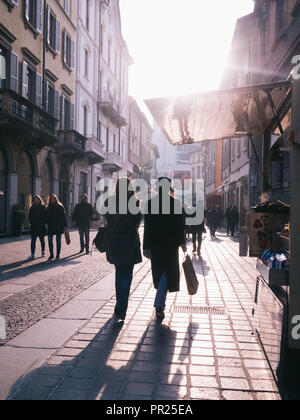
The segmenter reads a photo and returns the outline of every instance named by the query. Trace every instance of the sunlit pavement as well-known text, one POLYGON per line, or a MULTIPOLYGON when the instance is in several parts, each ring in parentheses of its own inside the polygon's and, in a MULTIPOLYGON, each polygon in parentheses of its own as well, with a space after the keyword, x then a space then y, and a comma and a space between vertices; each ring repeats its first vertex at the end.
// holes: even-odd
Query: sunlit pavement
MULTIPOLYGON (((181 283, 181 292, 168 296, 165 320, 160 325, 155 321, 153 307, 155 292, 153 288, 149 261, 136 267, 128 313, 125 323, 115 324, 111 319, 114 308, 114 296, 104 298, 101 280, 67 305, 78 305, 79 299, 92 305, 92 314, 84 319, 76 318, 72 310, 61 313, 60 317, 53 318, 77 322, 76 331, 58 347, 52 349, 40 364, 13 383, 9 399, 54 399, 153 400, 228 399, 269 400, 280 399, 275 382, 255 334, 251 313, 253 305, 256 278, 255 259, 238 257, 238 243, 222 234, 217 233, 218 240, 211 240, 206 234, 201 257, 194 257, 194 265, 199 277, 200 285, 198 295, 189 298, 183 277, 181 283)), ((113 276, 109 281, 113 285, 113 276)), ((30 334, 31 327, 25 333, 30 334)))

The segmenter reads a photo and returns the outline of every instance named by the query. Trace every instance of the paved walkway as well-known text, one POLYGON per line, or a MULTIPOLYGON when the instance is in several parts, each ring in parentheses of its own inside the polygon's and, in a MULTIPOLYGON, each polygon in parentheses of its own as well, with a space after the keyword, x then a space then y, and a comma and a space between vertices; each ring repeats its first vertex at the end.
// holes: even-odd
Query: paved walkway
MULTIPOLYGON (((244 399, 280 399, 274 380, 254 332, 251 316, 254 297, 256 276, 255 259, 238 257, 238 243, 219 233, 219 240, 211 241, 207 236, 203 244, 202 258, 194 257, 194 264, 200 283, 198 295, 189 297, 183 279, 181 293, 168 295, 166 317, 161 325, 155 322, 153 310, 154 291, 152 285, 150 263, 146 260, 136 268, 127 319, 124 324, 114 324, 111 319, 115 300, 112 288, 110 296, 105 293, 102 280, 67 304, 68 310, 62 307, 59 314, 50 316, 52 320, 75 322, 77 327, 59 347, 53 348, 38 366, 19 376, 10 388, 10 399, 47 399, 160 400, 225 399, 229 400, 244 399), (75 316, 80 301, 91 307, 90 315, 82 318, 75 316)), ((10 342, 1 349, 8 351, 22 346, 22 333, 16 342, 10 342)), ((34 350, 39 345, 33 340, 30 344, 34 350)), ((24 333, 30 340, 30 331, 34 326, 24 333)), ((113 284, 112 275, 106 285, 113 284)))

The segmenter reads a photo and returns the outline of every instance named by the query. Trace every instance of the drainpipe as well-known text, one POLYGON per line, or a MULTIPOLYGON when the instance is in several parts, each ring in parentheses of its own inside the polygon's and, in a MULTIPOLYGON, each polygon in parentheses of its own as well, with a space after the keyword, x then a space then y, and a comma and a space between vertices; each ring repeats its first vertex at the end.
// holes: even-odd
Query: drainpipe
POLYGON ((43 22, 44 26, 43 31, 43 53, 42 72, 42 108, 45 109, 45 102, 46 104, 45 97, 45 70, 46 52, 47 32, 48 28, 47 23, 47 5, 46 0, 44 0, 44 17, 43 22))

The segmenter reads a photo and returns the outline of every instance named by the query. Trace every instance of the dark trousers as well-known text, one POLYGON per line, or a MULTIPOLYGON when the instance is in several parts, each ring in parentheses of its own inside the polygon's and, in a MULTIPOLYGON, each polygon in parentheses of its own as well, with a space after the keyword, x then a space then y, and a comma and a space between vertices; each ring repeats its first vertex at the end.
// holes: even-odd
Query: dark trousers
POLYGON ((217 227, 216 225, 211 225, 209 226, 210 232, 211 237, 215 237, 215 235, 217 227))
POLYGON ((193 233, 193 251, 195 252, 197 248, 197 251, 201 251, 202 239, 203 232, 197 232, 193 233), (197 240, 198 242, 198 248, 197 245, 197 240))
MULTIPOLYGON (((54 256, 53 241, 53 239, 54 235, 48 235, 48 243, 49 247, 50 255, 53 259, 54 256)), ((54 236, 56 236, 57 255, 58 257, 60 256, 61 248, 61 239, 62 235, 60 234, 54 236)))
POLYGON ((36 246, 36 241, 38 237, 40 240, 42 252, 45 252, 45 242, 44 235, 31 235, 31 254, 33 255, 35 254, 36 246))
POLYGON ((128 302, 130 291, 133 276, 133 272, 134 266, 132 265, 125 266, 123 265, 115 265, 116 273, 115 280, 116 296, 116 300, 115 313, 123 318, 125 318, 128 306, 128 302))
POLYGON ((89 252, 90 236, 90 227, 81 227, 79 228, 80 242, 81 250, 84 250, 85 247, 87 252, 88 250, 89 252))
POLYGON ((236 223, 230 223, 229 225, 231 236, 235 236, 234 235, 236 228, 236 223))

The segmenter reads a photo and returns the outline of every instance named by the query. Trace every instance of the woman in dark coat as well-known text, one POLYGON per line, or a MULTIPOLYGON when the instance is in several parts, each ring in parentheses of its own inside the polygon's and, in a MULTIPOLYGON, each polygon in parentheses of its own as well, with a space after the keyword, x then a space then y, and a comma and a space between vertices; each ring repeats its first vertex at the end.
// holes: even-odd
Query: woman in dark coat
POLYGON ((44 238, 46 234, 46 208, 44 203, 42 199, 39 195, 36 195, 33 200, 33 204, 30 209, 28 217, 31 230, 31 256, 28 258, 33 260, 35 259, 36 241, 38 237, 40 240, 42 253, 42 257, 46 256, 45 255, 45 240, 44 238))
POLYGON ((117 182, 115 194, 109 197, 105 202, 105 206, 108 210, 105 216, 107 224, 105 237, 107 261, 115 266, 115 270, 116 304, 114 313, 115 321, 124 320, 126 316, 130 291, 133 275, 134 265, 142 262, 141 247, 139 235, 138 231, 141 220, 141 214, 139 208, 139 202, 135 195, 130 179, 126 177, 120 177, 117 182), (129 203, 135 208, 134 215, 130 210, 129 203), (125 212, 120 212, 121 204, 125 207, 125 212), (121 203, 121 199, 126 202, 121 203))
POLYGON ((61 246, 61 237, 65 230, 67 226, 65 211, 64 207, 59 201, 56 195, 52 194, 48 199, 47 208, 47 214, 48 236, 48 240, 50 255, 48 262, 52 261, 54 257, 53 241, 53 237, 55 234, 56 238, 57 252, 56 260, 60 260, 61 246))
POLYGON ((165 303, 168 292, 178 292, 180 288, 179 247, 181 246, 186 252, 184 225, 184 221, 182 205, 180 201, 175 199, 170 192, 171 179, 165 178, 160 178, 156 188, 158 192, 147 204, 147 208, 145 216, 144 235, 144 242, 143 244, 144 254, 147 258, 151 258, 152 273, 154 286, 157 291, 154 307, 156 308, 156 316, 158 320, 162 320, 164 316, 165 303), (169 202, 170 207, 165 209, 163 207, 163 202, 169 202), (166 185, 162 186, 163 182, 166 185))

